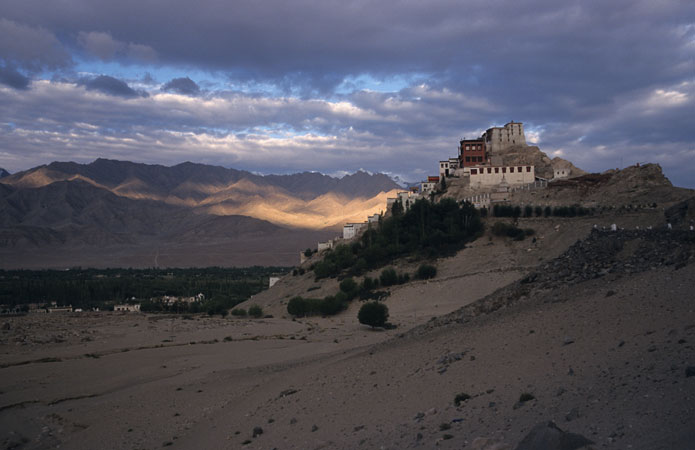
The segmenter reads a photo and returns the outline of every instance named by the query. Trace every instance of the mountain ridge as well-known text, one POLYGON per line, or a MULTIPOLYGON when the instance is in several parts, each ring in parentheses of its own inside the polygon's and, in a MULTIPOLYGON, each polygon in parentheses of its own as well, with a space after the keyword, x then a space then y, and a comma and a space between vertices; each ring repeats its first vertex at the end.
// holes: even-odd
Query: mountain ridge
POLYGON ((299 250, 335 236, 339 227, 345 222, 365 220, 367 216, 382 210, 398 185, 385 175, 360 172, 339 178, 311 172, 289 175, 258 175, 239 170, 188 162, 170 167, 104 159, 98 159, 91 163, 55 162, 5 177, 0 183, 0 250, 5 267, 29 267, 85 265, 109 265, 150 266, 153 254, 169 252, 170 256, 157 259, 158 263, 210 265, 296 264, 299 250))

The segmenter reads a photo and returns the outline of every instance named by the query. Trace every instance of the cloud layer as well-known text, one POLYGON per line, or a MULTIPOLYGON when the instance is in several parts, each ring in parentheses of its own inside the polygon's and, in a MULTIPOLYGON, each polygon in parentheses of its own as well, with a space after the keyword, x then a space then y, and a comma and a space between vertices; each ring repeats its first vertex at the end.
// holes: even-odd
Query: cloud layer
POLYGON ((0 165, 15 171, 57 159, 87 161, 100 156, 170 164, 191 160, 266 172, 313 170, 333 172, 363 168, 393 173, 415 180, 437 170, 436 160, 455 155, 458 138, 478 136, 485 128, 512 120, 525 122, 528 133, 548 153, 570 159, 582 168, 597 171, 638 162, 659 162, 676 185, 695 187, 695 133, 692 123, 695 112, 695 3, 683 1, 626 1, 567 4, 543 0, 529 1, 341 2, 336 1, 198 2, 119 2, 68 0, 60 3, 26 0, 0 5, 0 140, 0 165))

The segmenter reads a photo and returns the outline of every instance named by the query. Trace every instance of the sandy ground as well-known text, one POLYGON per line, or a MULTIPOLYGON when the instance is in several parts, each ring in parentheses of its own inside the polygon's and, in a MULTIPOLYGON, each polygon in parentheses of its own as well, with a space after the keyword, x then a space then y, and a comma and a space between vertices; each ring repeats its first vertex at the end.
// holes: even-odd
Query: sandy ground
MULTIPOLYGON (((695 285, 695 263, 678 269, 668 267, 632 275, 612 276, 538 292, 508 307, 458 323, 434 326, 429 320, 465 306, 524 276, 542 261, 555 257, 590 229, 589 221, 537 223, 537 244, 482 238, 454 257, 439 261, 437 279, 394 288, 386 301, 397 330, 372 330, 356 322, 357 303, 338 317, 292 320, 283 316, 283 301, 316 284, 311 276, 285 278, 279 286, 251 299, 273 313, 274 318, 258 320, 119 314, 32 315, 0 319, 0 444, 5 448, 247 448, 269 449, 368 448, 472 448, 474 439, 486 436, 514 446, 534 424, 552 419, 564 429, 584 435, 597 443, 597 448, 634 449, 690 449, 695 439, 695 377, 686 377, 686 367, 695 365, 695 316, 692 290, 695 285), (536 399, 517 405, 521 393, 531 393, 536 399), (455 406, 455 396, 464 393, 471 398, 455 406)), ((314 292, 330 293, 338 287, 334 280, 314 292)))

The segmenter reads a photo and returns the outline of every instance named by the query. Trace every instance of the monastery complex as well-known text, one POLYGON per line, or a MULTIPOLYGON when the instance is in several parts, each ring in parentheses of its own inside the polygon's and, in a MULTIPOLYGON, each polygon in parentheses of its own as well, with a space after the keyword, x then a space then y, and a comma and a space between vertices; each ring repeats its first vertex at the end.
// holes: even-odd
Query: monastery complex
MULTIPOLYGON (((476 208, 489 208, 492 204, 508 202, 513 192, 520 190, 531 190, 547 187, 547 183, 555 180, 571 177, 571 167, 554 168, 552 178, 545 178, 537 175, 536 166, 530 163, 518 163, 519 158, 508 158, 509 153, 522 154, 538 150, 527 146, 523 123, 511 121, 502 127, 494 127, 487 129, 478 139, 463 139, 459 141, 458 156, 439 161, 439 173, 428 177, 417 186, 412 186, 406 191, 398 192, 397 197, 387 198, 387 212, 395 202, 400 202, 405 210, 418 199, 432 197, 438 192, 446 190, 453 182, 466 193, 464 201, 470 201, 476 208)), ((352 239, 371 223, 377 223, 381 215, 377 214, 369 217, 366 222, 344 224, 342 240, 352 239)), ((318 250, 333 248, 335 239, 324 243, 319 243, 318 250)))

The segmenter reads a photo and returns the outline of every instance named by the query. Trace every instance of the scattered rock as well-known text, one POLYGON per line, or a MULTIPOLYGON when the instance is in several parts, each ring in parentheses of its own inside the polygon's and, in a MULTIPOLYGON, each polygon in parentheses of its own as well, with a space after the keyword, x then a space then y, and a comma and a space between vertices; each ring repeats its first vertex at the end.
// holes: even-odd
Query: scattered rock
POLYGON ((258 427, 254 427, 252 433, 252 437, 255 438, 263 434, 263 430, 261 427, 257 426, 258 427))
POLYGON ((311 432, 316 432, 318 430, 318 426, 314 424, 313 426, 312 424, 311 432))
POLYGON ((591 449, 594 442, 578 434, 566 432, 560 429, 553 421, 537 424, 522 440, 518 445, 515 450, 546 450, 550 449, 557 450, 570 450, 591 449))
POLYGON ((565 337, 563 341, 563 345, 569 345, 575 342, 573 338, 569 337, 565 337))
POLYGON ((578 408, 574 407, 565 415, 565 419, 568 423, 569 422, 578 418, 581 417, 578 408))

